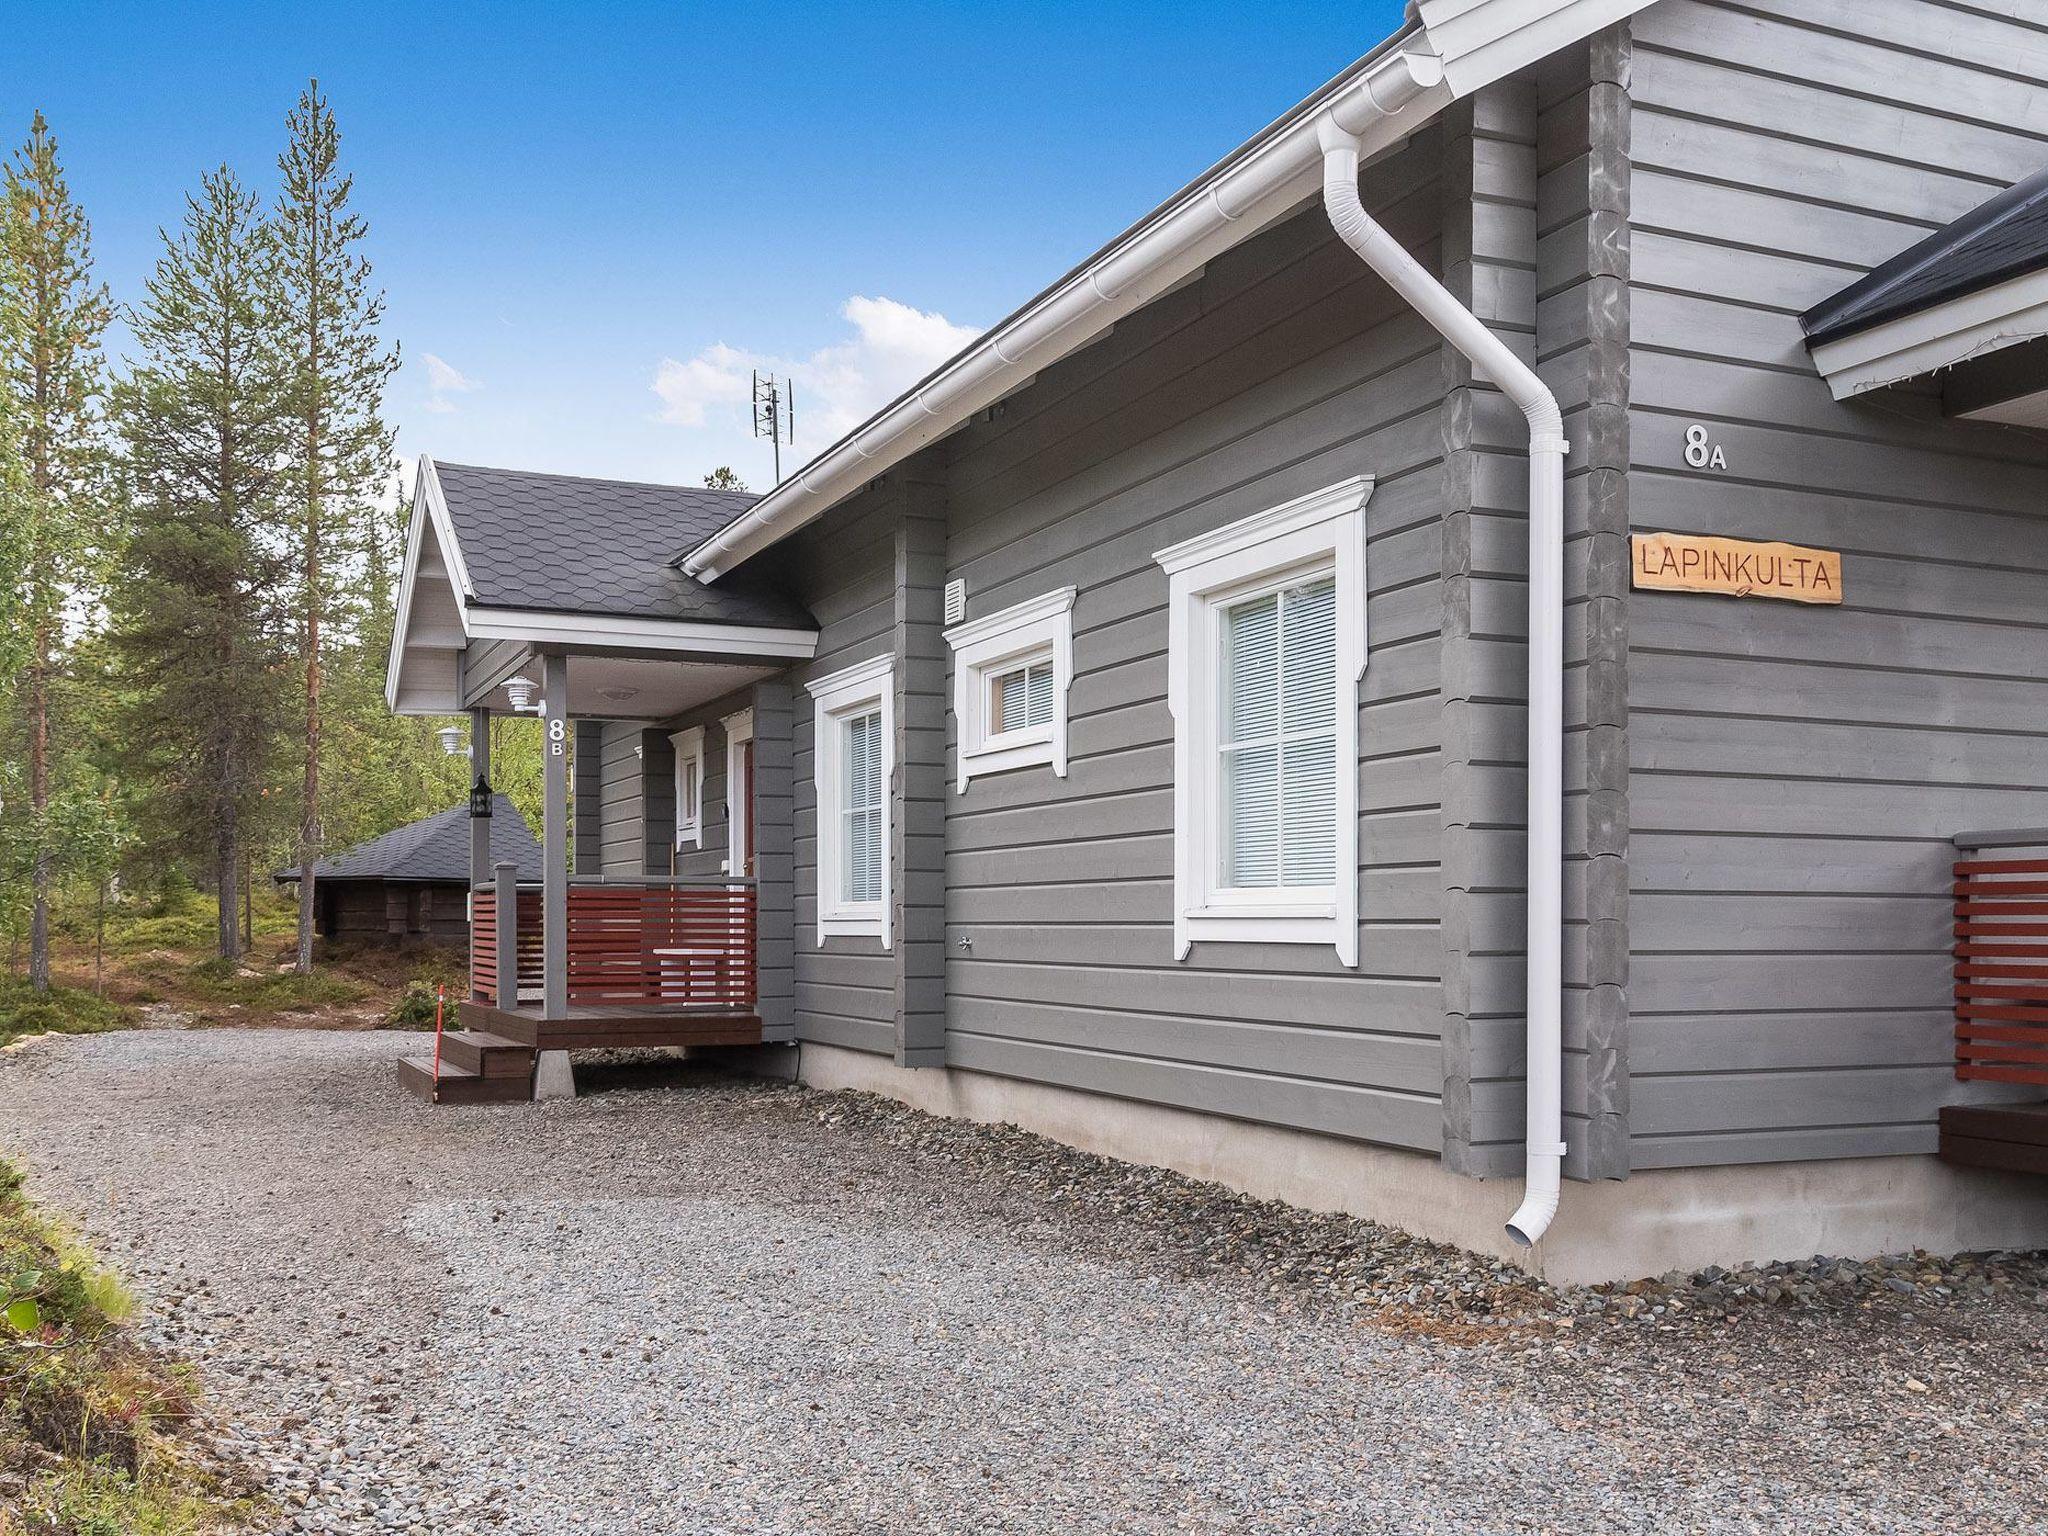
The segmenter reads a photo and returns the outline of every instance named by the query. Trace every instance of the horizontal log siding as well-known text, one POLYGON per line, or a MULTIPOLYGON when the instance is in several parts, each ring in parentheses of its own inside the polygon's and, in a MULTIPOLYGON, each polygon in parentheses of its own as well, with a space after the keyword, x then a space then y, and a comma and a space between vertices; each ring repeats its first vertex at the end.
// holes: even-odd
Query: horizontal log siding
POLYGON ((1796 314, 2048 159, 2048 29, 1933 0, 1667 0, 1634 20, 1631 517, 1634 527, 1800 542, 1844 551, 1844 607, 1633 593, 1629 626, 1631 1165, 1638 1168, 1934 1151, 1939 1106, 1997 1094, 1954 1082, 1949 1018, 1948 839, 1956 831, 2048 821, 2048 453, 2036 436, 1942 420, 1932 398, 1900 391, 1857 406, 1835 404, 1804 351, 1796 314), (1726 449, 1727 473, 1690 471, 1681 459, 1685 427, 1696 420, 1726 449))
POLYGON ((804 684, 890 650, 893 629, 894 541, 901 500, 895 487, 883 484, 796 536, 762 564, 803 600, 821 627, 814 661, 790 671, 793 746, 794 1008, 798 1038, 884 1054, 895 1049, 896 991, 894 961, 875 938, 834 937, 821 950, 816 934, 818 833, 813 702, 804 684))
MULTIPOLYGON (((955 436, 950 445, 948 570, 968 583, 968 615, 978 617, 1069 583, 1077 586, 1068 778, 1038 767, 978 778, 946 801, 948 1060, 956 1066, 1435 1152, 1443 1141, 1440 818, 1442 362, 1436 337, 1334 240, 1318 207, 1228 255, 955 436), (1347 972, 1327 949, 1200 943, 1178 964, 1172 946, 1172 723, 1166 707, 1166 579, 1154 551, 1359 472, 1378 478, 1367 510, 1370 659, 1360 699, 1361 967, 1347 972)), ((1425 260, 1437 261, 1439 144, 1435 132, 1366 175, 1368 201, 1425 260)))

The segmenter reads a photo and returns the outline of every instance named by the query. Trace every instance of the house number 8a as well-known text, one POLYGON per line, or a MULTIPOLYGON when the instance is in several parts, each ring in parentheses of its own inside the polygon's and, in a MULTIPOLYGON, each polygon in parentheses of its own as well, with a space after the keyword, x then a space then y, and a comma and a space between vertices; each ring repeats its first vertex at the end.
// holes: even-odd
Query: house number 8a
POLYGON ((1684 455, 1687 464, 1692 468, 1726 470, 1729 464, 1722 446, 1710 442, 1707 428, 1700 424, 1693 424, 1686 429, 1684 455))

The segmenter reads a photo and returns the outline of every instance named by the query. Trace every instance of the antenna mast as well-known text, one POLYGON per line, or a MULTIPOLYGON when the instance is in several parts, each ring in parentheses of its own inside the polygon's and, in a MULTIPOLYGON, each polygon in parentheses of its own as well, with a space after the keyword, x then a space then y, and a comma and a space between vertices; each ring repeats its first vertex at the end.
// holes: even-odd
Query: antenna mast
POLYGON ((768 437, 773 447, 774 480, 778 486, 781 482, 780 449, 785 439, 793 446, 794 436, 793 383, 787 379, 779 380, 771 374, 765 375, 756 370, 753 375, 753 435, 757 438, 768 437))

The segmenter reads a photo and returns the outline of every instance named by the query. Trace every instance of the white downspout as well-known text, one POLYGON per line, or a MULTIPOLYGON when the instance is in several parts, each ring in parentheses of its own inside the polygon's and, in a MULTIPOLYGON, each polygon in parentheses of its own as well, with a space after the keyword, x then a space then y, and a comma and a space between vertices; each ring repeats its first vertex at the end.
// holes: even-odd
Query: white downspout
POLYGON ((1526 1147, 1525 1197, 1506 1228, 1513 1241, 1530 1246, 1541 1239, 1559 1207, 1562 1157, 1561 1052, 1563 537, 1564 465, 1568 449, 1558 402, 1534 371, 1430 274, 1365 211, 1358 190, 1361 142, 1328 117, 1318 127, 1325 205, 1334 228, 1348 246, 1524 412, 1530 426, 1527 846, 1526 1147))

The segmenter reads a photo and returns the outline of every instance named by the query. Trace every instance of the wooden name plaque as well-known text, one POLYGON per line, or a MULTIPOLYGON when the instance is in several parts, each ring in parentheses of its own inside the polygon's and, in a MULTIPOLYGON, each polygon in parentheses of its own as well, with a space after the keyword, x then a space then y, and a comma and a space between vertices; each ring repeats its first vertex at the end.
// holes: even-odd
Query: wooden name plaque
POLYGON ((1632 587, 1641 590, 1657 590, 1768 598, 1813 604, 1840 604, 1843 600, 1841 553, 1786 544, 1667 533, 1632 535, 1632 587))

